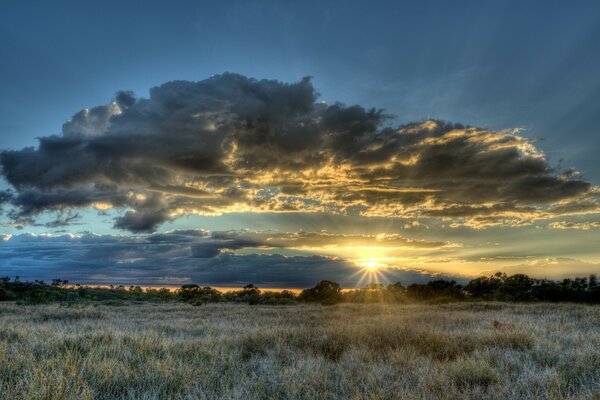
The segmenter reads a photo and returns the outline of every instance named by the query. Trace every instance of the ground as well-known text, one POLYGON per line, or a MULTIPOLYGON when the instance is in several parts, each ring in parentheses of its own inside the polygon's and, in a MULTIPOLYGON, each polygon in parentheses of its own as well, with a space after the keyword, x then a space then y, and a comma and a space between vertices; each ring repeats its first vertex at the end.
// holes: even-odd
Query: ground
POLYGON ((195 307, 181 303, 67 306, 55 305, 24 306, 0 303, 0 399, 376 399, 447 399, 600 398, 600 306, 557 304, 462 303, 435 305, 344 304, 333 306, 307 305, 283 306, 260 306, 217 304, 195 307))

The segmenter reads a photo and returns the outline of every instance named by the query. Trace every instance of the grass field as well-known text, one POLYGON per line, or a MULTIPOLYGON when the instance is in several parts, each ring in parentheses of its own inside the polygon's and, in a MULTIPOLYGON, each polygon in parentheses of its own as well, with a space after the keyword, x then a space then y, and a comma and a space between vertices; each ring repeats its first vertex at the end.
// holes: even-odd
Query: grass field
POLYGON ((55 305, 27 306, 0 303, 0 399, 217 399, 371 399, 600 398, 600 306, 541 304, 461 303, 442 305, 339 305, 257 306, 218 304, 195 307, 184 304, 132 304, 122 306, 94 306, 70 307, 55 305))

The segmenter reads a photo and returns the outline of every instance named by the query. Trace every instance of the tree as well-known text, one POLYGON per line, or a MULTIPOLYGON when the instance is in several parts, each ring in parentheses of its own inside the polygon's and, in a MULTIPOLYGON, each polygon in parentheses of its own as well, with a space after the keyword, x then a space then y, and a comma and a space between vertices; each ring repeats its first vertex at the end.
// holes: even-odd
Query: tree
POLYGON ((68 280, 64 280, 55 278, 56 279, 52 279, 52 281, 51 285, 55 287, 62 287, 67 285, 68 284, 68 280))
POLYGON ((524 274, 517 274, 509 276, 503 275, 502 283, 499 289, 501 300, 510 301, 526 301, 534 299, 533 292, 534 280, 526 275, 524 274))
POLYGON ((222 296, 220 292, 214 288, 208 287, 201 287, 195 284, 188 284, 182 286, 177 292, 178 297, 183 301, 190 302, 195 305, 200 305, 209 302, 218 302, 222 300, 222 296))
POLYGON ((244 295, 251 295, 258 294, 260 293, 260 289, 253 284, 252 285, 251 283, 244 286, 242 291, 244 295))
POLYGON ((388 299, 388 301, 397 302, 406 301, 406 289, 401 282, 397 282, 388 285, 386 291, 386 296, 388 299))
POLYGON ((341 288, 339 284, 335 282, 327 280, 322 280, 313 288, 303 290, 299 297, 300 300, 310 302, 319 302, 325 305, 330 305, 338 303, 341 299, 341 288))

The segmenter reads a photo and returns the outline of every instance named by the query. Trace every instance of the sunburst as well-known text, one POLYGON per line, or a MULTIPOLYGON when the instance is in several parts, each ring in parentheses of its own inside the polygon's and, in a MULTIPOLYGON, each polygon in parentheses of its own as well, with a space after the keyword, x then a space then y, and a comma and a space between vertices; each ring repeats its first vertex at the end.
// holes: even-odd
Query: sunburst
POLYGON ((385 271, 388 266, 379 259, 367 258, 359 259, 353 260, 359 269, 352 277, 358 277, 358 281, 357 283, 358 287, 362 287, 369 283, 380 283, 385 284, 389 283, 389 279, 386 276, 385 271))

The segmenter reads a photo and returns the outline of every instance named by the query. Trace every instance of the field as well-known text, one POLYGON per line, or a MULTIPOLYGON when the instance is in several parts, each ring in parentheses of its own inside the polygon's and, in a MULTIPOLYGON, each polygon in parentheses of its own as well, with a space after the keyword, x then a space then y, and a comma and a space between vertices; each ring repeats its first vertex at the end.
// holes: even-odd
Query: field
POLYGON ((255 306, 228 304, 213 304, 196 307, 181 303, 106 305, 70 307, 57 305, 22 306, 0 303, 0 399, 385 399, 600 398, 600 307, 569 304, 543 304, 459 303, 439 305, 367 305, 343 304, 329 307, 317 305, 276 306, 255 306))

